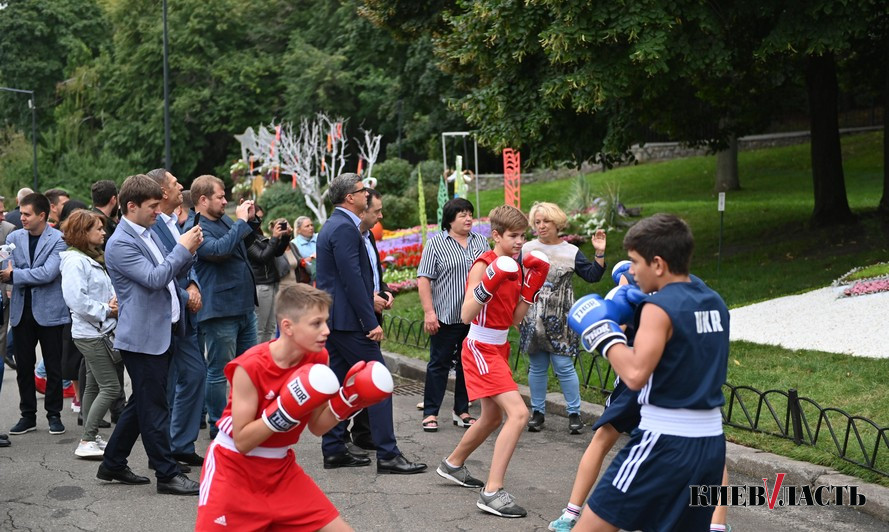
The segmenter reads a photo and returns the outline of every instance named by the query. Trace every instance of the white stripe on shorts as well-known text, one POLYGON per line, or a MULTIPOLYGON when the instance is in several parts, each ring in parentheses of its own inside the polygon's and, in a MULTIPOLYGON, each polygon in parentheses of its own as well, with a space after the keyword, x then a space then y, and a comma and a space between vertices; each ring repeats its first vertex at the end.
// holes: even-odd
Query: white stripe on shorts
POLYGON ((215 471, 215 451, 217 444, 215 440, 210 446, 206 454, 205 461, 203 465, 204 473, 204 478, 201 479, 199 491, 199 502, 198 506, 206 505, 208 500, 212 482, 215 471))
POLYGON ((485 359, 482 353, 478 349, 476 345, 476 341, 471 339, 467 339, 467 345, 472 353, 478 370, 480 375, 484 375, 489 372, 489 368, 485 359))
POLYGON ((612 483, 612 485, 620 491, 626 493, 630 486, 639 468, 648 456, 658 440, 660 434, 652 432, 644 431, 640 443, 633 446, 624 462, 621 466, 612 483))

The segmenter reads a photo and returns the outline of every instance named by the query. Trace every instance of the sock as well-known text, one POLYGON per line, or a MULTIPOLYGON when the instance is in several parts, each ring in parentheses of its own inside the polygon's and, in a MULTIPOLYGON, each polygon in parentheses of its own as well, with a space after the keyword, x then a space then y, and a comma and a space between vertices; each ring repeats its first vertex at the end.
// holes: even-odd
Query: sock
POLYGON ((484 495, 489 497, 495 495, 497 493, 496 491, 492 492, 484 491, 484 495))
POLYGON ((448 467, 455 469, 458 469, 462 466, 457 466, 451 463, 446 459, 445 460, 444 459, 445 463, 448 467))
POLYGON ((563 518, 570 519, 575 521, 579 518, 581 507, 580 507, 569 502, 562 515, 563 518))
POLYGON ((710 531, 713 532, 725 532, 726 530, 726 525, 724 524, 715 524, 715 523, 710 525, 710 531))

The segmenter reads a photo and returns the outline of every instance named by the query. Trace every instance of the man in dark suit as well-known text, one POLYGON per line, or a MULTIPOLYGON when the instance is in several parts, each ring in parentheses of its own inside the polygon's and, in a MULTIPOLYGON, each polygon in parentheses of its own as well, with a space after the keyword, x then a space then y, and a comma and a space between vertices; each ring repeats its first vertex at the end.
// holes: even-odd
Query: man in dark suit
POLYGON ((226 200, 223 182, 214 176, 205 175, 196 178, 191 187, 191 195, 197 213, 201 214, 200 224, 203 230, 204 240, 197 253, 198 259, 195 269, 202 288, 202 309, 198 312, 199 336, 207 354, 206 401, 210 425, 210 436, 215 437, 218 432, 217 423, 227 402, 227 382, 223 370, 227 363, 257 343, 257 328, 255 308, 257 302, 253 273, 248 261, 247 249, 252 243, 256 226, 253 201, 244 201, 236 209, 236 221, 232 221, 225 213, 226 200))
MULTIPOLYGON (((196 453, 195 446, 200 430, 201 413, 203 408, 206 373, 206 364, 198 340, 197 312, 201 307, 201 293, 194 269, 190 269, 177 275, 177 286, 181 309, 186 309, 184 320, 185 331, 183 336, 174 336, 167 395, 170 411, 170 436, 171 448, 174 459, 190 466, 201 466, 204 458, 196 453)), ((161 186, 163 193, 157 221, 151 228, 163 245, 163 252, 168 255, 175 247, 183 231, 174 212, 182 203, 182 186, 174 175, 163 169, 155 169, 145 174, 161 186)))
POLYGON ((155 222, 163 192, 160 186, 145 175, 130 176, 123 184, 119 195, 123 216, 114 234, 108 240, 105 263, 119 301, 119 315, 114 344, 120 351, 132 384, 133 391, 106 446, 96 477, 102 480, 115 480, 127 484, 149 484, 149 478, 134 474, 127 464, 127 459, 140 434, 151 467, 155 468, 158 493, 180 495, 198 495, 199 484, 181 473, 170 447, 170 417, 167 399, 167 382, 174 334, 184 335, 187 309, 182 308, 175 278, 192 267, 195 252, 202 240, 201 229, 196 228, 181 235, 172 251, 165 255, 161 241, 150 228, 155 222))
MULTIPOLYGON (((368 207, 360 216, 359 230, 362 234, 371 264, 374 268, 375 283, 373 297, 374 312, 379 324, 383 326, 383 319, 382 310, 391 308, 394 298, 394 294, 383 280, 383 271, 374 236, 370 230, 383 218, 382 209, 382 195, 376 190, 368 187, 368 207)), ((367 410, 363 410, 352 419, 351 427, 347 429, 344 436, 350 453, 361 456, 367 456, 366 450, 371 450, 375 449, 370 429, 370 424, 367 410)))
MULTIPOLYGON (((317 245, 317 287, 329 293, 333 299, 329 321, 331 331, 326 344, 330 357, 330 366, 341 382, 350 368, 359 361, 375 361, 385 364, 379 344, 383 337, 383 330, 374 312, 373 298, 375 284, 373 270, 364 240, 359 230, 360 217, 368 208, 368 197, 365 186, 357 174, 345 173, 333 179, 328 188, 328 198, 336 207, 319 233, 317 245)), ((377 472, 382 473, 410 474, 425 471, 426 464, 409 462, 397 447, 393 424, 392 397, 368 408, 372 436, 377 452, 377 472)), ((325 469, 370 465, 370 459, 353 455, 347 451, 344 438, 345 421, 336 426, 322 437, 322 447, 325 469)))
POLYGON ((36 359, 36 346, 39 341, 47 373, 45 404, 50 434, 63 434, 66 430, 60 419, 62 406, 61 359, 64 325, 70 322, 70 315, 62 299, 59 253, 67 248, 61 233, 46 222, 51 208, 48 199, 40 194, 29 194, 20 201, 20 209, 23 228, 8 234, 7 243, 15 244, 8 266, 0 272, 0 282, 13 285, 9 319, 15 339, 14 344, 20 400, 21 419, 10 430, 10 434, 23 434, 36 429, 36 396, 34 374, 36 359))

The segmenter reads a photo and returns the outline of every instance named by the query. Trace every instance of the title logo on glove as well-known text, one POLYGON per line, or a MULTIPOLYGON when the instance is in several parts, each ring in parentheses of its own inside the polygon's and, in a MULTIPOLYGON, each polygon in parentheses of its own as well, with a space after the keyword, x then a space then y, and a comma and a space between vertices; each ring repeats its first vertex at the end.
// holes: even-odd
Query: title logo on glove
POLYGON ((576 309, 574 311, 571 316, 573 320, 580 322, 588 312, 601 306, 600 302, 592 298, 585 302, 576 309))
POLYGON ((301 407, 310 397, 309 393, 305 389, 299 376, 297 378, 288 383, 288 388, 294 398, 301 407))

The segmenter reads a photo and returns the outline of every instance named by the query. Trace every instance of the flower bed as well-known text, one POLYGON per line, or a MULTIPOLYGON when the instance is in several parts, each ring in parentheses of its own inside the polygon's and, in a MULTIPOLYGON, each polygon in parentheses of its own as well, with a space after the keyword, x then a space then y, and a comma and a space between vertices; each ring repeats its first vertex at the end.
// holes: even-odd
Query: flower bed
POLYGON ((889 275, 885 274, 887 267, 887 263, 881 263, 871 266, 854 268, 832 283, 833 286, 843 286, 842 295, 847 297, 865 295, 889 291, 889 275))
MULTIPOLYGON (((421 227, 417 226, 412 228, 392 231, 383 230, 383 239, 376 244, 384 270, 383 279, 395 293, 417 289, 417 272, 423 249, 421 227)), ((490 222, 486 219, 481 219, 473 227, 473 231, 486 237, 490 237, 490 222)), ((428 225, 427 230, 427 239, 438 233, 441 229, 436 225, 428 225)))

